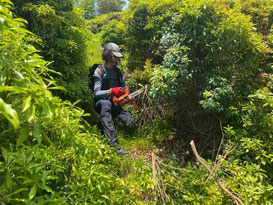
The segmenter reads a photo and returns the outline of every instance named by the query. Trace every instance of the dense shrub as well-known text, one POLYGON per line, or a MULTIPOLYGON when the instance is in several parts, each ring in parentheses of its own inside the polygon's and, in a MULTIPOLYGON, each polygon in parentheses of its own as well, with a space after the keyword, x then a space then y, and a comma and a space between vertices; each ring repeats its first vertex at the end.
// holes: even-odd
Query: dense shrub
POLYGON ((31 31, 42 39, 42 45, 38 48, 42 50, 42 54, 46 60, 53 61, 53 69, 66 75, 70 75, 70 71, 66 71, 66 67, 71 65, 82 64, 86 59, 85 53, 86 41, 88 37, 85 22, 77 10, 73 9, 73 1, 64 1, 56 3, 56 2, 50 0, 46 1, 36 1, 27 0, 23 1, 14 1, 16 15, 27 20, 27 29, 31 31))
POLYGON ((82 120, 83 111, 71 103, 52 96, 51 89, 61 89, 54 81, 50 75, 51 71, 46 67, 47 63, 37 52, 37 51, 28 41, 33 39, 34 35, 24 28, 24 19, 14 19, 10 10, 11 1, 1 0, 0 5, 1 10, 0 39, 1 43, 0 52, 0 122, 0 143, 1 147, 0 158, 0 202, 6 204, 80 204, 89 203, 98 204, 107 203, 128 204, 127 190, 122 184, 120 169, 120 159, 98 138, 100 135, 95 127, 91 127, 82 120))
POLYGON ((113 20, 117 20, 117 21, 121 19, 121 17, 120 12, 112 12, 114 13, 109 13, 102 15, 95 17, 97 18, 91 19, 87 22, 87 24, 88 28, 91 32, 95 34, 101 32, 103 26, 108 24, 109 22, 113 20))
MULTIPOLYGON (((242 194, 246 204, 265 204, 267 200, 272 200, 269 193, 272 187, 271 178, 272 158, 271 154, 272 148, 270 141, 272 137, 272 110, 270 106, 272 99, 272 77, 268 73, 272 72, 272 1, 255 2, 251 1, 184 1, 177 4, 171 1, 144 1, 132 1, 124 23, 127 27, 125 35, 125 47, 129 53, 128 67, 137 74, 135 82, 141 81, 146 76, 144 83, 149 84, 149 93, 155 103, 164 104, 175 116, 174 127, 180 132, 175 140, 186 141, 192 138, 196 139, 199 149, 208 149, 207 154, 213 154, 208 151, 215 149, 208 144, 213 144, 218 146, 223 135, 222 130, 222 125, 227 129, 226 134, 236 148, 233 152, 237 157, 231 155, 229 159, 230 164, 218 173, 232 172, 228 167, 249 172, 243 176, 225 176, 226 180, 245 183, 236 190, 241 193, 248 188, 247 195, 242 194), (247 176, 252 176, 261 179, 252 184, 247 176), (255 193, 255 183, 263 191, 255 193), (260 169, 256 176, 251 170, 260 169), (161 56, 161 60, 156 60, 157 56, 161 56), (140 70, 144 70, 141 74, 140 70)), ((232 203, 224 200, 221 203, 232 203)), ((208 204, 217 202, 207 201, 208 204)), ((226 139, 224 146, 228 143, 226 139)))
POLYGON ((27 20, 26 28, 35 34, 40 39, 32 42, 32 43, 40 52, 44 59, 50 62, 49 68, 59 73, 60 74, 54 73, 51 74, 60 85, 66 88, 67 92, 58 92, 54 91, 54 95, 57 95, 65 100, 69 100, 72 102, 79 100, 79 95, 82 100, 78 106, 89 111, 88 107, 92 107, 92 101, 91 94, 86 86, 88 83, 88 68, 87 61, 88 55, 87 53, 88 43, 91 39, 90 33, 87 27, 85 19, 83 17, 83 10, 77 7, 73 0, 56 2, 51 0, 41 1, 36 1, 28 0, 20 1, 14 0, 14 10, 16 15, 27 20), (78 79, 81 79, 80 84, 78 79))
POLYGON ((123 33, 123 29, 120 28, 123 26, 121 22, 120 24, 119 21, 115 19, 113 20, 112 20, 107 24, 102 27, 102 37, 101 35, 102 41, 102 46, 105 46, 107 43, 111 42, 115 43, 120 46, 124 44, 124 41, 122 33, 123 33))

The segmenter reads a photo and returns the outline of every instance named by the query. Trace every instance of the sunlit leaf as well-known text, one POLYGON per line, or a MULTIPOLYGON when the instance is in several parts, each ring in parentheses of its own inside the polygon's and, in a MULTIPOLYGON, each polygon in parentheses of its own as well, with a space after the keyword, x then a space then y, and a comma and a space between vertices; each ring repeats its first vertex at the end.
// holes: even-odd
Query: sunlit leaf
POLYGON ((26 113, 28 117, 28 122, 32 122, 34 120, 35 114, 35 106, 34 105, 30 105, 30 106, 29 110, 28 108, 26 113))
POLYGON ((18 147, 28 138, 29 134, 29 127, 27 126, 25 127, 23 127, 20 132, 20 134, 17 140, 16 147, 18 147))
POLYGON ((19 118, 17 113, 11 106, 11 105, 5 103, 2 99, 1 97, 0 99, 0 113, 2 113, 9 122, 13 125, 16 130, 19 125, 19 118))
POLYGON ((60 86, 56 86, 54 87, 50 87, 47 89, 54 90, 61 90, 66 91, 66 89, 64 87, 60 86))
POLYGON ((33 199, 33 198, 36 194, 37 190, 37 186, 35 183, 34 185, 31 189, 29 193, 29 200, 33 199))
POLYGON ((48 186, 45 186, 42 188, 48 192, 53 193, 52 189, 48 186))
POLYGON ((23 108, 22 112, 24 112, 30 107, 31 101, 31 97, 32 99, 31 95, 29 96, 25 99, 24 98, 23 104, 23 108))
POLYGON ((27 188, 21 188, 8 195, 9 197, 13 195, 15 195, 24 191, 27 191, 29 189, 27 188))

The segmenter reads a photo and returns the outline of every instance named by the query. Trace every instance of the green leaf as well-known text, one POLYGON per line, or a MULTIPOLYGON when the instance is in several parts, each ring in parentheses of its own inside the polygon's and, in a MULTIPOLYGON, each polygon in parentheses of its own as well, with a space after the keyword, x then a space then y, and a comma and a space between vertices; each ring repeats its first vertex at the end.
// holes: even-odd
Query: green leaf
POLYGON ((28 115, 28 122, 34 121, 33 120, 35 116, 35 107, 32 105, 30 105, 30 109, 28 109, 26 114, 28 115))
POLYGON ((17 18, 13 19, 19 22, 25 23, 26 25, 27 21, 25 19, 19 18, 17 18))
POLYGON ((2 148, 2 156, 3 156, 6 163, 8 163, 9 159, 9 155, 8 151, 4 148, 2 146, 1 150, 2 148))
POLYGON ((36 138, 39 143, 41 143, 42 139, 41 130, 40 126, 35 123, 33 125, 33 134, 35 138, 36 138))
POLYGON ((108 200, 109 200, 109 197, 105 195, 102 195, 102 197, 108 200))
POLYGON ((7 91, 5 92, 19 93, 23 93, 28 94, 29 89, 28 88, 13 86, 1 86, 0 89, 1 92, 7 91))
POLYGON ((11 105, 5 103, 2 99, 1 97, 0 99, 0 113, 2 113, 6 118, 11 123, 16 130, 19 125, 19 118, 17 113, 11 106, 11 105))
POLYGON ((18 78, 18 79, 23 80, 24 78, 24 77, 20 72, 15 70, 14 72, 15 74, 18 78))
POLYGON ((48 186, 45 186, 42 188, 48 192, 53 193, 52 189, 48 186))
POLYGON ((31 189, 29 193, 29 200, 31 200, 36 194, 37 190, 37 186, 35 183, 34 185, 31 189))
POLYGON ((17 140, 16 147, 18 147, 26 140, 29 135, 29 127, 27 126, 23 128, 22 128, 20 132, 20 134, 17 140))
POLYGON ((68 91, 62 86, 56 86, 54 87, 50 87, 47 89, 52 90, 59 90, 68 91))
POLYGON ((14 4, 9 0, 3 0, 3 2, 8 3, 12 5, 14 4))
POLYGON ((12 186, 12 178, 9 171, 7 171, 6 174, 6 179, 5 183, 6 181, 6 186, 9 188, 13 187, 12 186))
POLYGON ((52 112, 50 107, 47 102, 44 102, 40 105, 43 107, 43 111, 51 118, 53 114, 53 112, 52 112))
POLYGON ((30 107, 31 101, 31 96, 27 97, 25 100, 24 98, 23 104, 23 108, 22 112, 24 112, 30 107))
POLYGON ((9 197, 13 195, 15 195, 21 192, 29 190, 26 188, 21 188, 8 195, 9 197))
POLYGON ((51 145, 53 145, 53 143, 50 139, 46 133, 42 128, 41 130, 42 134, 46 141, 51 145))

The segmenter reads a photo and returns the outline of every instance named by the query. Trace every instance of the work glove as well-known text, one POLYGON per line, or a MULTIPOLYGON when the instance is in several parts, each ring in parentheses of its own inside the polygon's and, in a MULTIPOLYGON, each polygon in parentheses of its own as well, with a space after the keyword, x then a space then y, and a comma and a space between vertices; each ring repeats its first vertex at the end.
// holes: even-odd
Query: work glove
POLYGON ((111 88, 111 94, 116 96, 119 97, 125 94, 125 93, 122 87, 113 87, 115 88, 111 88))

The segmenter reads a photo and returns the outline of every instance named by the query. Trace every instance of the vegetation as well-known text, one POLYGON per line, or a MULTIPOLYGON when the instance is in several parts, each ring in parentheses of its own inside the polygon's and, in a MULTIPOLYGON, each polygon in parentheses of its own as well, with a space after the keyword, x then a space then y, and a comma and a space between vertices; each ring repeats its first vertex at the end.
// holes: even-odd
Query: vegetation
POLYGON ((34 35, 22 27, 24 23, 24 19, 14 19, 10 12, 11 1, 1 1, 1 17, 2 21, 0 34, 1 44, 1 89, 0 108, 1 114, 0 138, 1 144, 0 180, 1 184, 0 199, 2 204, 81 204, 90 202, 103 203, 110 200, 111 195, 120 195, 111 201, 126 201, 126 188, 116 188, 122 185, 118 176, 122 174, 119 170, 121 161, 98 136, 100 136, 95 127, 90 127, 82 118, 85 114, 73 104, 67 101, 63 101, 56 97, 52 96, 51 90, 61 89, 50 75, 53 71, 45 67, 48 63, 38 54, 36 49, 29 42, 33 42, 34 35))
POLYGON ((273 93, 272 57, 273 41, 273 2, 269 0, 187 0, 178 2, 173 0, 131 0, 127 10, 121 11, 122 1, 113 1, 118 7, 101 8, 105 1, 97 1, 102 10, 97 13, 94 0, 64 1, 0 0, 0 180, 0 204, 218 204, 236 204, 234 200, 218 186, 219 181, 245 204, 273 204, 273 93), (144 92, 138 100, 141 109, 135 112, 129 104, 127 108, 138 122, 138 129, 134 131, 117 126, 120 143, 132 152, 129 157, 118 156, 108 145, 95 126, 98 120, 93 107, 92 93, 88 88, 88 67, 95 63, 101 63, 101 47, 108 42, 116 42, 125 52, 125 58, 122 63, 131 90, 142 88, 144 92), (189 144, 193 139, 199 153, 218 178, 214 179, 202 164, 196 161, 189 144))
POLYGON ((79 3, 79 8, 83 10, 84 18, 87 20, 91 19, 95 17, 95 1, 93 0, 80 0, 79 3))
POLYGON ((125 1, 123 0, 97 0, 98 8, 98 12, 100 15, 113 12, 120 12, 122 9, 125 3, 125 1))
POLYGON ((91 37, 86 25, 86 21, 84 19, 87 11, 81 9, 84 2, 77 7, 75 7, 73 0, 56 2, 51 0, 41 1, 33 1, 29 0, 23 1, 19 1, 15 0, 13 9, 16 16, 27 20, 26 28, 30 31, 35 34, 37 40, 32 43, 39 51, 46 61, 51 62, 47 67, 57 72, 52 75, 59 85, 64 87, 67 91, 53 91, 63 99, 75 102, 81 99, 81 101, 78 105, 86 110, 90 111, 89 107, 92 107, 92 103, 90 103, 90 97, 91 93, 87 86, 88 84, 88 75, 87 54, 88 42, 90 41, 91 37))

